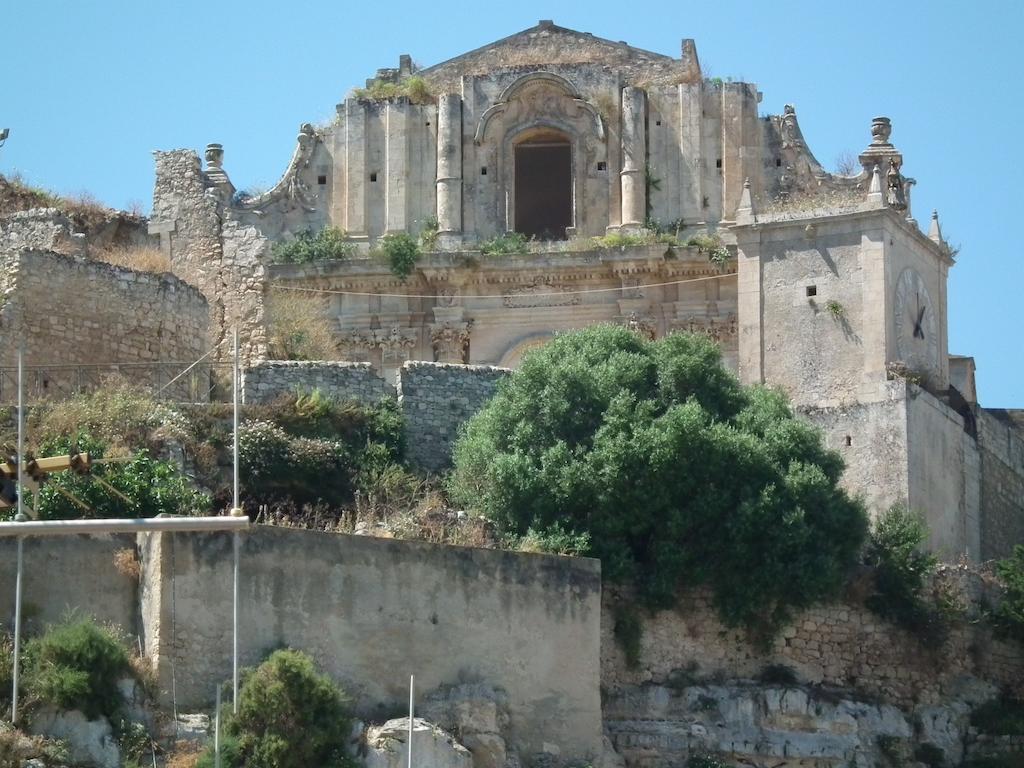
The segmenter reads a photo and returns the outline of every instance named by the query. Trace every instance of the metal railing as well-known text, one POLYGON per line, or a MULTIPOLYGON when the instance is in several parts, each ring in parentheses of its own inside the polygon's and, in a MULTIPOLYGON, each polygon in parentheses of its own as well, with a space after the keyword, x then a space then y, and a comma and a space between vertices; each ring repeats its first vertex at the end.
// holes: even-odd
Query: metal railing
MULTIPOLYGON (((30 365, 24 367, 25 401, 29 403, 64 399, 120 383, 148 389, 157 399, 173 402, 231 402, 232 363, 202 362, 182 374, 193 363, 163 361, 150 363, 30 365)), ((17 367, 0 367, 0 404, 9 405, 17 402, 17 367)))

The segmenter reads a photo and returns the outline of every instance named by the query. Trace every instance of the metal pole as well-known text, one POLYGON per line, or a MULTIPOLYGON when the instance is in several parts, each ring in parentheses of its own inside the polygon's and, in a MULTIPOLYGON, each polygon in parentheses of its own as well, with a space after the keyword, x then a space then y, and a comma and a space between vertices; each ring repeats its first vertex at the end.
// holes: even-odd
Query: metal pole
POLYGON ((216 699, 215 720, 214 727, 215 731, 214 750, 214 762, 215 768, 220 768, 221 763, 220 758, 220 739, 219 741, 220 727, 221 699, 221 686, 218 685, 216 691, 216 699))
POLYGON ((239 643, 238 622, 239 567, 240 553, 240 538, 239 533, 235 531, 234 541, 233 607, 233 714, 238 715, 238 687, 239 683, 238 654, 239 643))
POLYGON ((17 562, 15 608, 14 647, 13 654, 12 709, 12 724, 18 724, 18 694, 20 674, 20 645, 21 623, 22 585, 23 561, 23 537, 17 537, 17 562))
POLYGON ((414 675, 410 675, 409 703, 408 743, 408 754, 407 752, 408 761, 407 768, 412 768, 413 762, 413 742, 414 720, 414 675))
POLYGON ((239 381, 239 342, 237 324, 233 329, 233 458, 233 515, 240 508, 239 487, 239 381))
MULTIPOLYGON (((12 666, 12 723, 17 723, 18 715, 18 692, 20 677, 20 652, 23 573, 23 536, 17 536, 17 560, 14 631, 14 644, 12 666)), ((27 519, 23 512, 23 496, 22 475, 24 449, 23 354, 23 345, 19 345, 17 356, 18 378, 18 422, 16 476, 17 512, 15 519, 16 524, 20 524, 27 519)))

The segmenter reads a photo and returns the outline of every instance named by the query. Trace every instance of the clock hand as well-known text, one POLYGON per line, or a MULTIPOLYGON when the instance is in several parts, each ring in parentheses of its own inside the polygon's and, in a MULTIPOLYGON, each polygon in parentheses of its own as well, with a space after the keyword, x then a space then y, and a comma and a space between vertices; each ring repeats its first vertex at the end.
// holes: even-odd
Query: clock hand
POLYGON ((926 305, 919 308, 918 314, 914 324, 914 337, 924 339, 925 335, 921 326, 926 309, 926 305))

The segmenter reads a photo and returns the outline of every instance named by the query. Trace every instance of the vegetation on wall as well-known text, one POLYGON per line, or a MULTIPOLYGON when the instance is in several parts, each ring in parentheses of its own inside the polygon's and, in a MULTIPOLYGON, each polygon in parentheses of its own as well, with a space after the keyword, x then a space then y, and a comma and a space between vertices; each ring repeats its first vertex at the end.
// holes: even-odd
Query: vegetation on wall
POLYGON ((867 525, 864 508, 837 486, 843 463, 837 454, 824 448, 819 431, 795 418, 783 395, 770 389, 744 387, 722 366, 718 347, 702 336, 679 334, 651 342, 620 327, 600 326, 562 336, 527 355, 520 370, 503 383, 492 403, 469 422, 455 448, 450 489, 455 502, 480 511, 507 533, 545 532, 557 524, 567 533, 590 535, 588 554, 601 558, 604 576, 615 582, 632 582, 648 607, 672 606, 680 583, 710 586, 721 618, 729 625, 744 625, 766 636, 781 626, 792 610, 836 595, 865 538, 867 525))
POLYGON ((268 350, 272 360, 332 360, 338 357, 337 344, 334 337, 333 328, 323 297, 318 294, 275 288, 268 292, 265 305, 268 336, 268 350))
POLYGON ((411 274, 420 255, 420 249, 417 240, 407 233, 402 232, 384 235, 378 242, 375 250, 386 259, 393 274, 403 279, 411 274))
POLYGON ((724 265, 731 258, 731 254, 723 244, 720 237, 714 234, 699 234, 692 237, 687 241, 686 245, 697 248, 699 252, 705 254, 710 261, 720 266, 724 265))
POLYGON ((326 227, 318 232, 307 230, 299 233, 292 239, 274 243, 271 249, 271 261, 278 264, 297 263, 307 263, 348 259, 357 252, 355 243, 347 239, 347 234, 342 230, 331 227, 326 227))
POLYGON ((422 76, 415 75, 396 82, 375 79, 364 88, 357 88, 352 91, 351 96, 358 100, 388 101, 404 97, 414 104, 425 104, 434 103, 436 98, 427 82, 422 76))
MULTIPOLYGON (((257 667, 243 672, 236 714, 227 717, 225 725, 226 736, 221 745, 221 764, 228 768, 302 768, 317 766, 325 768, 349 768, 356 764, 345 752, 351 729, 347 695, 328 677, 317 671, 310 656, 298 651, 282 648, 257 667)), ((214 761, 211 747, 199 760, 197 768, 212 768, 214 761)))
POLYGON ((526 254, 529 250, 529 240, 525 235, 515 232, 508 232, 480 242, 481 254, 493 256, 526 254))
POLYGON ((999 604, 993 611, 991 617, 998 631, 1005 636, 1015 639, 1024 645, 1024 545, 1016 544, 1010 557, 996 563, 996 573, 1005 586, 1005 592, 999 604))

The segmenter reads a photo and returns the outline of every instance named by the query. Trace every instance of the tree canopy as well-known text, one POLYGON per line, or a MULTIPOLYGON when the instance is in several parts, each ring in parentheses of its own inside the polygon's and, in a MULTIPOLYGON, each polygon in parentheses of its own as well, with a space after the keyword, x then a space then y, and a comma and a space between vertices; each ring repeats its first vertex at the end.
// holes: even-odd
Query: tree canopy
POLYGON ((632 584, 648 607, 671 606, 681 586, 709 586, 725 623, 772 631, 789 615, 789 611, 835 595, 859 552, 868 529, 864 506, 837 486, 844 465, 838 454, 825 448, 818 429, 795 417, 783 393, 763 387, 745 387, 722 366, 719 348, 704 336, 676 334, 651 342, 622 327, 600 326, 562 335, 525 357, 521 369, 502 384, 492 402, 467 424, 455 448, 450 490, 454 500, 491 518, 505 533, 581 537, 586 553, 600 558, 606 580, 632 584))

